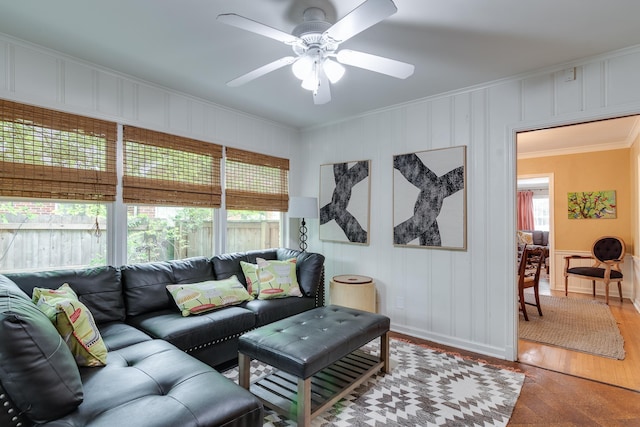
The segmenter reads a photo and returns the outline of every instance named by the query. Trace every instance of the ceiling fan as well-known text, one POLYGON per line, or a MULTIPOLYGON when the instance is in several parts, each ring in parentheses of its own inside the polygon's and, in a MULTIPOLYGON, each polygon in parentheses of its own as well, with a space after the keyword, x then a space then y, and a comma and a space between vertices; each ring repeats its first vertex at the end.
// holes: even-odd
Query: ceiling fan
POLYGON ((266 74, 291 64, 294 75, 302 81, 302 87, 313 92, 314 104, 325 104, 331 100, 330 83, 336 83, 345 73, 344 65, 354 66, 405 80, 414 73, 414 65, 384 57, 347 49, 338 50, 340 44, 395 13, 397 9, 392 0, 366 0, 334 24, 327 22, 325 12, 317 7, 307 8, 303 14, 303 22, 296 26, 290 34, 242 16, 232 13, 218 15, 217 19, 221 22, 279 41, 291 46, 296 56, 286 56, 247 73, 228 82, 228 86, 234 87, 242 85, 266 74))

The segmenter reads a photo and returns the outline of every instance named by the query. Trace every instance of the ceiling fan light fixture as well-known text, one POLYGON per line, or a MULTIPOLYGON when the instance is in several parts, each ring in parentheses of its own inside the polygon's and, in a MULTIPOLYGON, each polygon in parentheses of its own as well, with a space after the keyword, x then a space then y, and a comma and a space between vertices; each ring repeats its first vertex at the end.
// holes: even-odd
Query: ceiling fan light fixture
POLYGON ((362 0, 361 4, 334 23, 329 23, 324 11, 318 7, 307 7, 303 13, 303 21, 294 28, 291 34, 234 13, 219 14, 217 19, 223 23, 267 37, 288 45, 292 48, 294 56, 286 56, 247 73, 227 83, 231 87, 239 86, 290 64, 293 73, 301 82, 302 87, 313 92, 314 104, 319 105, 325 104, 331 100, 330 86, 341 80, 345 72, 345 66, 353 66, 397 78, 404 79, 412 75, 415 67, 411 64, 384 57, 347 49, 339 50, 340 44, 394 14, 398 11, 393 0, 362 0))
POLYGON ((323 63, 323 69, 327 77, 332 84, 337 83, 343 76, 345 72, 345 67, 339 63, 329 58, 326 58, 323 63))
POLYGON ((293 73, 298 79, 303 81, 309 77, 313 72, 314 63, 314 59, 307 55, 300 57, 297 61, 293 63, 292 68, 293 73))
POLYGON ((319 85, 319 79, 316 72, 312 72, 307 78, 302 81, 301 87, 307 90, 314 91, 316 91, 319 85))

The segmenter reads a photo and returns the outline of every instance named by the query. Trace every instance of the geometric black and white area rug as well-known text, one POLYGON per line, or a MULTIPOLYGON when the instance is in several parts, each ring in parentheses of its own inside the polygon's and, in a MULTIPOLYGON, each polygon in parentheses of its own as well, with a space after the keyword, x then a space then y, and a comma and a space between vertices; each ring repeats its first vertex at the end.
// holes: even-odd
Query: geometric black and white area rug
MULTIPOLYGON (((524 381, 524 374, 397 340, 390 339, 391 373, 375 375, 331 408, 313 419, 312 426, 422 426, 506 426, 511 415, 524 381)), ((288 420, 265 408, 266 412, 264 427, 296 426, 294 421, 288 420)), ((251 364, 251 381, 270 373, 271 368, 254 360, 251 364)), ((362 348, 371 353, 378 353, 378 340, 362 348)), ((237 383, 237 367, 222 373, 237 383)))

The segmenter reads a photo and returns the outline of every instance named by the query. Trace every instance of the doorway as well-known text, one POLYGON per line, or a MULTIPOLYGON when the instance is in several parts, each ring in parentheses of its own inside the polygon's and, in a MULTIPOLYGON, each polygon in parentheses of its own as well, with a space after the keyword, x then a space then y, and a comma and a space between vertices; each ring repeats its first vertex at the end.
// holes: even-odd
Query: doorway
MULTIPOLYGON (((558 172, 563 161, 567 166, 576 161, 582 153, 605 156, 607 151, 627 149, 640 141, 639 132, 640 115, 535 131, 517 133, 516 148, 518 156, 517 171, 518 178, 533 178, 550 174, 556 178, 556 184, 560 181, 561 185, 549 185, 550 193, 559 188, 554 195, 549 194, 549 204, 551 208, 556 207, 556 211, 550 215, 550 260, 551 264, 548 293, 555 296, 564 297, 564 281, 562 277, 564 252, 585 246, 575 246, 564 244, 556 255, 556 245, 557 227, 566 227, 566 221, 561 221, 560 226, 554 219, 566 220, 566 193, 568 186, 561 180, 569 179, 558 172), (545 165, 537 169, 531 167, 537 158, 540 164, 545 165), (555 161, 556 169, 552 167, 555 161)), ((633 389, 640 390, 640 381, 625 373, 633 371, 633 367, 640 363, 640 345, 636 345, 640 339, 640 315, 628 298, 622 304, 610 304, 611 311, 618 323, 625 342, 626 356, 624 360, 614 360, 524 340, 518 340, 517 358, 520 362, 577 376, 633 389)), ((640 160, 633 162, 628 158, 627 164, 637 163, 635 172, 631 171, 629 180, 637 179, 640 160)), ((569 297, 593 299, 591 294, 572 293, 569 297)), ((631 277, 626 283, 627 290, 631 289, 634 281, 631 277)), ((588 190, 574 185, 574 191, 583 191, 588 190)), ((638 200, 636 212, 640 211, 640 202, 638 200)), ((640 183, 637 183, 630 188, 639 188, 640 183)), ((628 209, 632 209, 631 204, 627 203, 628 209)))

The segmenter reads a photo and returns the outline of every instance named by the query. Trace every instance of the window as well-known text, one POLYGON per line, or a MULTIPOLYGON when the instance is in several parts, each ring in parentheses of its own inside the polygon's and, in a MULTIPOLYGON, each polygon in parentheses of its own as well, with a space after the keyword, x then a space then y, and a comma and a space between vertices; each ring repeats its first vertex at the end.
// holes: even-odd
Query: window
POLYGON ((124 161, 123 198, 125 203, 136 203, 181 206, 192 206, 218 208, 221 202, 220 165, 222 154, 222 147, 214 144, 138 128, 127 126, 124 129, 124 161))
POLYGON ((288 211, 288 182, 289 160, 285 159, 226 147, 225 180, 226 209, 257 210, 284 212, 288 211))
POLYGON ((134 263, 171 260, 196 256, 211 256, 215 253, 214 210, 208 208, 186 207, 165 207, 145 205, 128 205, 127 210, 127 263, 134 263))
POLYGON ((107 249, 106 222, 106 205, 91 203, 67 203, 20 201, 0 201, 0 272, 35 271, 62 268, 79 268, 106 264, 107 249))
POLYGON ((535 230, 549 231, 549 199, 548 195, 535 195, 534 193, 533 202, 534 220, 535 230))
POLYGON ((534 230, 549 231, 550 221, 550 211, 549 188, 550 185, 548 177, 534 177, 532 178, 518 178, 517 183, 518 191, 529 191, 533 192, 533 196, 532 200, 533 204, 534 230))
POLYGON ((263 211, 237 210, 227 211, 226 252, 239 252, 257 249, 267 249, 281 246, 281 228, 282 216, 281 212, 263 211))
POLYGON ((0 196, 33 198, 102 201, 115 201, 116 179, 116 145, 117 125, 113 123, 0 100, 0 196))
POLYGON ((195 256, 211 256, 215 253, 214 224, 214 209, 221 205, 220 164, 223 147, 214 144, 128 126, 124 130, 124 162, 123 195, 124 202, 130 204, 127 208, 127 263, 169 260, 195 256))
POLYGON ((288 182, 289 160, 232 148, 226 148, 225 171, 226 183, 225 190, 227 213, 227 225, 226 252, 233 252, 276 247, 281 245, 281 212, 288 211, 288 182))
POLYGON ((282 213, 288 210, 288 160, 231 148, 227 149, 225 198, 228 208, 225 231, 216 223, 222 202, 222 170, 223 146, 131 126, 122 126, 122 139, 118 140, 118 124, 0 100, 0 272, 65 268, 79 268, 96 265, 134 263, 213 255, 220 249, 226 252, 275 247, 282 244, 282 213), (122 199, 116 192, 119 177, 116 166, 121 167, 122 199), (116 151, 122 148, 122 165, 117 165, 116 151), (218 242, 227 242, 227 247, 219 248, 218 242))
POLYGON ((12 198, 0 202, 0 271, 39 270, 65 267, 72 268, 106 264, 107 245, 105 232, 107 203, 116 199, 116 148, 117 124, 12 102, 0 99, 0 197, 12 198))

